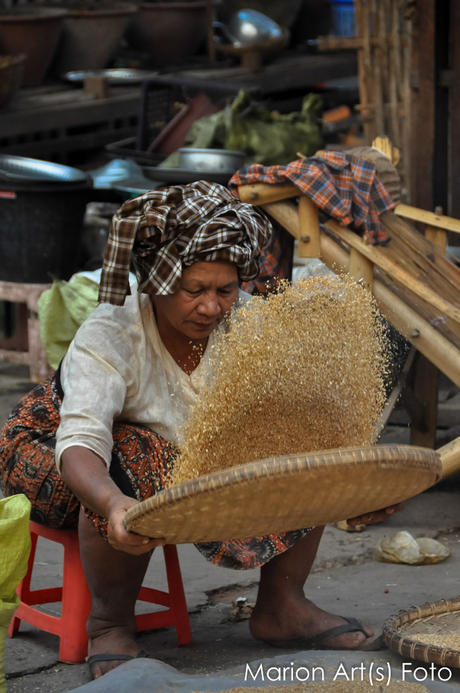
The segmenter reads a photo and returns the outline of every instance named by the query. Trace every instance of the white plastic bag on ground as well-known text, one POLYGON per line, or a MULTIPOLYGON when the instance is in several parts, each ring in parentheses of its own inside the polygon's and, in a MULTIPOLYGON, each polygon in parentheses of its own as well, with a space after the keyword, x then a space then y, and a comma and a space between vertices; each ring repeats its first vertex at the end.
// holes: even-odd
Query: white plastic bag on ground
POLYGON ((424 537, 416 539, 407 531, 402 531, 390 538, 384 537, 379 541, 376 547, 376 557, 383 562, 396 563, 402 563, 414 565, 431 564, 440 562, 449 556, 450 552, 448 548, 436 540, 424 537))

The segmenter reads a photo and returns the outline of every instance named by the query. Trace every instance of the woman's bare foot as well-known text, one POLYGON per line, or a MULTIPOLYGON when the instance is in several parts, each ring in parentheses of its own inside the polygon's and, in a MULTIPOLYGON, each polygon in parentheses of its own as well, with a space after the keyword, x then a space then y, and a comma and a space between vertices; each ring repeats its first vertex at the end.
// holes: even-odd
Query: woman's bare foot
MULTIPOLYGON (((305 597, 303 593, 267 603, 259 599, 250 618, 249 625, 250 631, 254 638, 267 642, 274 641, 290 641, 302 638, 309 638, 319 635, 325 631, 347 623, 341 617, 322 610, 305 597)), ((364 633, 359 631, 344 633, 335 637, 331 637, 324 641, 324 648, 331 649, 355 649, 369 637, 373 635, 373 631, 363 624, 364 633)))
MULTIPOLYGON (((88 658, 103 654, 114 655, 118 654, 125 655, 136 658, 141 650, 136 640, 131 628, 121 627, 112 627, 101 631, 98 635, 94 635, 90 637, 88 649, 88 658)), ((94 661, 89 663, 90 672, 92 679, 97 679, 123 663, 127 659, 115 659, 107 661, 94 661)), ((95 632, 88 623, 88 632, 95 632)))

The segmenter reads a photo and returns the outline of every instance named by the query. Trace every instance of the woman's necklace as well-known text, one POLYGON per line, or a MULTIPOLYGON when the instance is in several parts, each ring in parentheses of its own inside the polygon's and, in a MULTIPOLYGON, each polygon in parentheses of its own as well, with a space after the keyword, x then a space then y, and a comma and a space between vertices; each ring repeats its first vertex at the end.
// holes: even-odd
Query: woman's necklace
POLYGON ((193 340, 189 342, 190 352, 183 358, 179 358, 175 359, 180 368, 188 375, 189 375, 198 367, 207 345, 208 337, 204 340, 196 341, 193 340))

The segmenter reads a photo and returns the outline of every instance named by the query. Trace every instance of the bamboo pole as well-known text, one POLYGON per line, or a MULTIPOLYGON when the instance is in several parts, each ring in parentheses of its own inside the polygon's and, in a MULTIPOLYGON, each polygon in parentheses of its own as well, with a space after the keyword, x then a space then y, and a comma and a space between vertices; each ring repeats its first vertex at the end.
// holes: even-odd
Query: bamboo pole
POLYGON ((440 455, 442 464, 443 478, 444 478, 460 470, 460 437, 457 438, 435 451, 440 455))
MULTIPOLYGON (((374 280, 374 294, 379 308, 388 321, 423 354, 456 384, 460 388, 460 364, 459 351, 443 336, 378 280, 374 280)), ((322 260, 334 273, 348 272, 350 260, 348 253, 335 241, 322 231, 320 236, 322 260)), ((282 224, 284 228, 297 239, 300 227, 297 209, 292 202, 278 202, 262 206, 265 211, 282 224)))
POLYGON ((258 184, 243 185, 238 187, 239 198, 242 202, 254 205, 259 205, 282 200, 293 197, 298 197, 301 193, 297 187, 293 184, 280 184, 274 185, 262 183, 258 184))
POLYGON ((383 250, 377 246, 366 245, 356 234, 341 226, 333 220, 330 220, 324 225, 334 233, 349 246, 356 249, 365 257, 402 285, 455 321, 460 323, 460 309, 442 298, 434 291, 414 276, 398 265, 385 255, 383 250))

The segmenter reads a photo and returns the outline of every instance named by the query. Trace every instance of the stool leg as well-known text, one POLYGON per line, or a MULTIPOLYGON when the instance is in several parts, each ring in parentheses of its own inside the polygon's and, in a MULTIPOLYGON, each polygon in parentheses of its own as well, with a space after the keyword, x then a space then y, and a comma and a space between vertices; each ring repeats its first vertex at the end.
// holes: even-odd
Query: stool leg
MULTIPOLYGON (((27 602, 30 595, 30 586, 38 537, 35 533, 31 532, 31 548, 28 562, 27 573, 17 589, 17 593, 21 601, 27 602)), ((7 633, 9 637, 13 637, 14 632, 18 631, 21 621, 20 617, 13 616, 8 629, 7 633)))
POLYGON ((174 621, 179 645, 187 645, 192 643, 192 635, 183 585, 177 549, 175 545, 165 545, 163 548, 165 560, 170 600, 170 608, 174 615, 174 621))
POLYGON ((59 661, 70 663, 78 663, 84 661, 87 655, 88 643, 88 638, 86 630, 86 624, 91 607, 91 598, 81 563, 78 541, 72 540, 64 544, 65 551, 61 619, 64 627, 60 635, 59 661), (79 608, 74 608, 77 603, 79 608))

